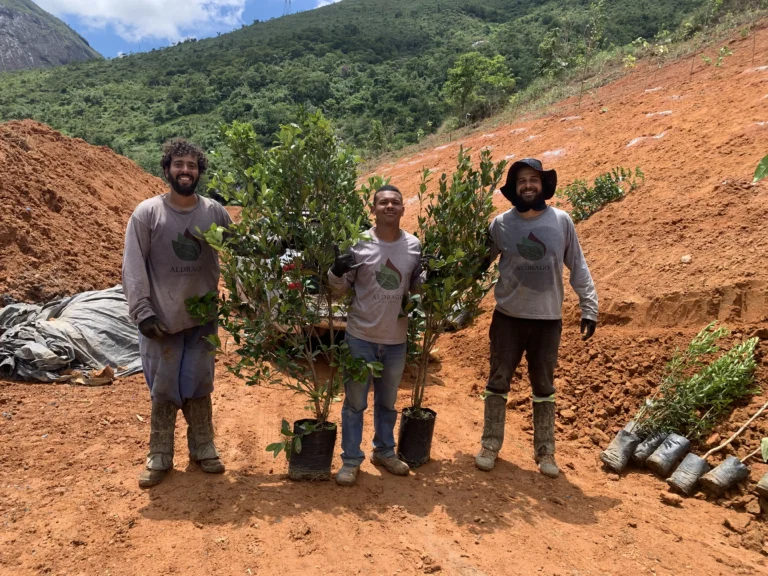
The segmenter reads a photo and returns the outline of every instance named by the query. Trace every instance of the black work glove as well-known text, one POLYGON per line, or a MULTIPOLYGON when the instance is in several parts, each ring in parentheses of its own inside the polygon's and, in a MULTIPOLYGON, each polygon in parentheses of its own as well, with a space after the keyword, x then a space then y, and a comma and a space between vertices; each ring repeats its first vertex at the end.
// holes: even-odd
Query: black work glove
POLYGON ((432 261, 435 260, 435 256, 431 255, 422 255, 420 259, 420 264, 422 271, 423 278, 426 280, 429 280, 437 275, 437 271, 432 268, 432 261))
POLYGON ((168 332, 167 327, 154 315, 148 318, 147 318, 139 323, 138 328, 141 334, 146 337, 152 339, 159 339, 165 336, 168 332))
POLYGON ((594 334, 597 324, 596 320, 585 319, 581 320, 580 332, 582 335, 582 340, 586 341, 591 338, 594 334))
POLYGON ((334 263, 330 270, 333 275, 337 277, 341 277, 346 273, 359 267, 363 264, 355 264, 355 259, 354 254, 350 249, 341 255, 338 245, 334 245, 335 259, 334 263))

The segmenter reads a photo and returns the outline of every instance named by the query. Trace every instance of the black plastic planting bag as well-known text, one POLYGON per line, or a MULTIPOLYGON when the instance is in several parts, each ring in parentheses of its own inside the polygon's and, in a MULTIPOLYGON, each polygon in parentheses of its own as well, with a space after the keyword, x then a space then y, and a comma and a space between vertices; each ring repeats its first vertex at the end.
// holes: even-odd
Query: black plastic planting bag
POLYGON ((601 461, 612 471, 620 474, 627 465, 636 447, 641 442, 640 437, 621 429, 606 449, 600 455, 601 461))
POLYGON ((687 438, 674 433, 671 433, 646 461, 646 466, 653 472, 663 478, 667 478, 678 464, 688 452, 691 444, 687 438))
POLYGON ((291 480, 330 480, 333 456, 337 433, 337 426, 327 422, 325 428, 304 435, 304 424, 316 424, 316 420, 310 419, 303 419, 294 422, 294 434, 301 435, 301 452, 293 450, 290 456, 288 474, 291 480))
POLYGON ((420 414, 415 414, 411 408, 405 408, 402 412, 399 431, 397 456, 402 460, 407 463, 410 468, 416 468, 428 462, 431 456, 431 448, 436 418, 436 412, 422 407, 420 414))
POLYGON ((708 492, 714 495, 720 495, 728 489, 747 478, 749 475, 749 468, 745 465, 735 456, 728 456, 723 462, 710 472, 703 476, 700 481, 703 488, 708 492))
POLYGON ((768 473, 766 473, 759 482, 756 487, 756 491, 757 491, 759 495, 765 498, 768 498, 768 473))
POLYGON ((706 460, 693 453, 688 453, 669 479, 667 479, 667 483, 674 489, 686 495, 690 496, 696 491, 700 478, 711 469, 706 460))
POLYGON ((647 460, 660 445, 667 438, 668 434, 663 432, 659 432, 649 436, 639 443, 632 456, 632 462, 639 467, 644 467, 647 460))

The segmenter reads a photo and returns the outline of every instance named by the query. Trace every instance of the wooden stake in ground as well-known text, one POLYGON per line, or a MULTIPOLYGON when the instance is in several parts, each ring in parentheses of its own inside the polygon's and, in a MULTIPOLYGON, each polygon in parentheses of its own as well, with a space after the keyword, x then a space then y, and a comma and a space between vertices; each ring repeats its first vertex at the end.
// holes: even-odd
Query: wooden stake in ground
POLYGON ((733 440, 737 437, 761 414, 768 408, 768 402, 766 402, 751 418, 724 443, 712 449, 706 453, 703 457, 706 460, 710 456, 715 453, 723 449, 732 443, 733 440))

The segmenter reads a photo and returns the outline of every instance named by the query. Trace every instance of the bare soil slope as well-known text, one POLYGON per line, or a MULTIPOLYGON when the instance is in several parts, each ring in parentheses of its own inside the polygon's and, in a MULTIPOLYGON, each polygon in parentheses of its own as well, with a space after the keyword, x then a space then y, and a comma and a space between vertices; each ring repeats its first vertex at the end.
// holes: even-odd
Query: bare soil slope
POLYGON ((102 289, 120 283, 122 251, 127 220, 140 201, 166 191, 166 187, 161 180, 144 172, 135 163, 105 147, 95 147, 80 139, 69 138, 42 124, 28 120, 0 124, 0 295, 6 294, 20 300, 33 302, 93 289, 102 289))
MULTIPOLYGON (((219 358, 214 408, 219 444, 229 472, 216 478, 187 465, 183 426, 177 428, 176 469, 162 485, 148 492, 137 489, 136 478, 144 460, 148 435, 149 398, 141 375, 102 389, 0 383, 0 572, 7 574, 399 574, 604 576, 613 574, 718 575, 767 574, 764 514, 751 489, 768 467, 753 461, 750 481, 717 502, 692 497, 673 507, 660 502, 663 481, 636 470, 620 478, 601 471, 598 452, 656 385, 661 368, 676 346, 684 346, 705 322, 718 317, 734 327, 733 342, 754 333, 766 336, 765 262, 768 186, 747 183, 768 142, 768 31, 760 29, 757 63, 752 64, 749 42, 735 40, 722 68, 700 68, 689 80, 687 62, 671 64, 657 73, 643 64, 625 78, 588 97, 580 110, 569 100, 546 115, 466 139, 466 146, 493 146, 496 156, 537 156, 558 169, 562 182, 593 177, 617 164, 640 165, 647 175, 646 184, 626 200, 612 205, 577 227, 601 295, 602 321, 592 342, 579 341, 574 297, 569 296, 558 377, 558 458, 564 473, 553 482, 537 473, 532 459, 529 390, 523 369, 514 383, 508 413, 507 438, 496 470, 486 475, 472 465, 482 426, 482 404, 477 395, 487 375, 490 296, 472 327, 443 338, 427 393, 427 404, 438 412, 432 461, 407 478, 394 478, 365 463, 356 488, 290 483, 284 459, 273 460, 263 447, 277 439, 280 419, 306 416, 292 396, 264 388, 248 388, 225 371, 226 357, 219 358), (692 264, 681 264, 682 255, 692 255, 692 264)), ((456 156, 455 143, 382 167, 413 198, 421 166, 451 170, 456 156)), ((766 392, 738 410, 717 432, 725 437, 768 397, 766 392)), ((731 452, 745 456, 768 431, 765 417, 731 452)), ((768 370, 761 341, 758 380, 766 391, 768 370)), ((373 434, 370 410, 366 417, 365 446, 373 434)), ((408 374, 397 406, 408 404, 408 374)), ((41 238, 40 252, 54 245, 41 238)), ((415 225, 413 203, 407 226, 415 225)), ((337 403, 332 418, 341 420, 337 403)))
MULTIPOLYGON (((719 68, 704 66, 697 56, 697 70, 689 79, 690 61, 679 61, 660 70, 644 62, 627 77, 585 96, 580 109, 574 98, 563 102, 542 117, 505 126, 402 159, 379 169, 405 192, 409 227, 415 227, 418 206, 416 196, 422 168, 435 169, 435 184, 440 173, 453 171, 459 144, 476 150, 491 148, 495 159, 541 158, 546 168, 557 168, 561 188, 576 179, 588 180, 619 165, 642 168, 646 175, 645 184, 621 202, 607 206, 577 228, 600 294, 602 323, 668 326, 697 325, 715 318, 754 321, 768 321, 768 270, 763 263, 768 246, 768 183, 750 184, 757 162, 766 154, 768 138, 768 73, 764 48, 751 62, 751 40, 733 40, 729 45, 734 54, 719 68), (680 262, 684 254, 693 257, 690 265, 680 262)), ((500 213, 511 206, 499 192, 495 202, 500 213)))

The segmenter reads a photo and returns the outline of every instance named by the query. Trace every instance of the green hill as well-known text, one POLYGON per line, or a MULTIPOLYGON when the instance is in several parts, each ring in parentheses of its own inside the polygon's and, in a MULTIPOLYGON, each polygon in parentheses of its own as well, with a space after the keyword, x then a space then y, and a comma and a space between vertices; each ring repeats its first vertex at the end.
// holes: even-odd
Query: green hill
MULTIPOLYGON (((460 54, 475 49, 491 55, 502 54, 521 88, 537 74, 539 45, 549 29, 557 27, 582 35, 589 5, 586 0, 561 1, 551 0, 346 0, 326 7, 247 26, 237 31, 201 41, 189 40, 170 48, 104 61, 87 62, 49 70, 4 74, 0 86, 0 120, 32 118, 95 144, 108 145, 156 173, 158 143, 174 135, 188 136, 209 148, 215 144, 218 124, 238 119, 252 122, 266 143, 279 124, 291 120, 299 103, 324 110, 347 140, 366 149, 373 119, 381 122, 393 148, 416 141, 420 135, 434 131, 450 113, 440 92, 450 68, 460 54)), ((605 43, 623 45, 640 36, 651 37, 661 28, 672 30, 705 0, 678 0, 662 2, 647 0, 615 0, 605 3, 605 43)))
POLYGON ((101 59, 100 55, 89 46, 88 42, 63 22, 40 8, 30 0, 0 0, 0 71, 19 70, 57 66, 75 62, 97 59, 101 59))

